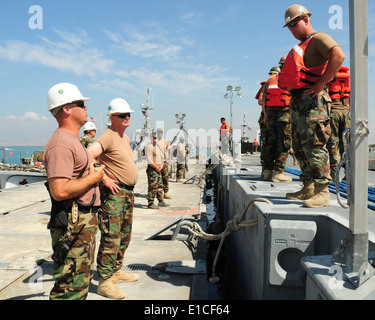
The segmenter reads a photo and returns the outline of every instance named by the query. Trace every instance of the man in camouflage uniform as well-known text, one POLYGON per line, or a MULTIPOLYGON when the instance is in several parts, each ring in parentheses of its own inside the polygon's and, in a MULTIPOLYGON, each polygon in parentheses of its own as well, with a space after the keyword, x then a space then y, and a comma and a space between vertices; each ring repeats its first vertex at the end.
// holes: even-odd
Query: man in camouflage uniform
POLYGON ((183 178, 185 174, 185 165, 186 151, 184 145, 184 137, 180 137, 180 141, 177 146, 177 167, 176 178, 176 182, 184 182, 183 178))
POLYGON ((157 146, 161 149, 163 153, 163 157, 164 161, 162 170, 161 171, 162 180, 164 195, 164 199, 171 199, 171 197, 168 193, 169 189, 169 175, 168 168, 171 158, 172 155, 171 148, 170 144, 163 138, 163 129, 158 127, 157 132, 157 146))
POLYGON ((255 97, 256 100, 258 100, 258 105, 262 106, 262 108, 260 116, 258 120, 258 122, 260 129, 261 134, 260 137, 261 146, 260 155, 260 161, 262 168, 261 174, 261 178, 264 178, 265 164, 265 147, 264 147, 267 143, 267 127, 264 122, 264 111, 263 102, 265 98, 265 93, 262 92, 263 89, 265 84, 264 80, 262 83, 261 81, 261 87, 258 91, 257 95, 255 97))
POLYGON ((80 139, 80 141, 85 148, 86 148, 92 144, 95 140, 94 138, 96 134, 96 130, 97 130, 95 125, 93 122, 87 121, 83 127, 84 134, 80 139))
POLYGON ((264 160, 265 164, 264 180, 276 182, 291 182, 292 179, 284 175, 286 164, 288 157, 288 153, 291 147, 291 131, 289 105, 290 97, 290 93, 278 87, 278 74, 280 69, 277 65, 269 71, 270 76, 266 82, 262 90, 265 95, 265 99, 263 99, 264 121, 267 128, 267 142, 264 146, 266 156, 264 160))
POLYGON ((158 205, 154 204, 154 199, 157 198, 159 202, 159 207, 167 207, 169 206, 164 200, 163 182, 161 173, 163 166, 164 159, 163 155, 163 151, 157 144, 157 139, 156 134, 154 131, 151 135, 152 141, 146 145, 145 152, 146 158, 148 165, 146 170, 148 181, 148 192, 147 194, 148 208, 153 209, 157 209, 158 205))
POLYGON ((132 273, 125 273, 122 269, 125 252, 130 244, 133 219, 134 197, 134 188, 138 178, 138 171, 133 159, 133 154, 130 145, 129 137, 125 133, 126 128, 130 126, 130 116, 133 111, 125 100, 121 98, 116 98, 111 101, 108 108, 108 115, 110 116, 111 126, 99 136, 99 137, 88 149, 93 158, 97 159, 100 163, 105 165, 104 175, 102 180, 101 193, 101 207, 99 211, 99 228, 101 232, 100 244, 97 257, 97 271, 100 278, 97 293, 103 296, 114 299, 122 299, 126 296, 125 292, 114 285, 119 282, 131 282, 139 280, 139 275, 132 273))
POLYGON ((97 229, 97 220, 96 213, 100 204, 99 190, 96 185, 102 177, 104 167, 94 167, 92 159, 79 142, 79 129, 87 120, 87 113, 84 101, 90 100, 82 96, 77 87, 71 84, 62 83, 54 86, 49 90, 47 99, 50 111, 57 121, 59 125, 46 145, 44 152, 44 161, 48 178, 48 189, 50 193, 52 204, 50 220, 47 227, 50 231, 53 251, 53 278, 55 282, 50 294, 50 300, 77 300, 86 299, 93 274, 95 247, 95 237, 97 229))
POLYGON ((331 123, 331 136, 327 144, 327 148, 329 152, 330 162, 330 174, 333 180, 335 179, 336 175, 336 169, 339 164, 344 151, 343 136, 342 138, 343 131, 351 126, 350 121, 350 107, 342 104, 335 105, 333 102, 330 115, 331 123))
POLYGON ((330 197, 328 187, 331 178, 329 174, 329 157, 326 145, 331 133, 328 109, 331 100, 326 89, 327 83, 333 78, 340 68, 345 58, 345 54, 335 41, 329 35, 322 33, 316 33, 312 27, 310 19, 311 13, 303 6, 297 4, 289 6, 285 13, 285 23, 284 27, 288 27, 295 38, 302 41, 291 50, 286 59, 279 75, 279 86, 291 92, 292 98, 290 106, 292 119, 293 133, 293 149, 299 162, 302 173, 301 177, 304 185, 302 189, 293 193, 287 193, 286 198, 291 199, 304 200, 302 205, 306 207, 321 207, 330 205, 330 197))
POLYGON ((332 100, 330 113, 331 125, 331 135, 329 140, 327 143, 327 148, 329 152, 330 160, 330 174, 333 180, 335 180, 336 170, 340 162, 342 156, 344 152, 343 132, 351 126, 350 113, 350 77, 349 68, 343 66, 337 76, 337 80, 330 84, 329 93, 332 100))

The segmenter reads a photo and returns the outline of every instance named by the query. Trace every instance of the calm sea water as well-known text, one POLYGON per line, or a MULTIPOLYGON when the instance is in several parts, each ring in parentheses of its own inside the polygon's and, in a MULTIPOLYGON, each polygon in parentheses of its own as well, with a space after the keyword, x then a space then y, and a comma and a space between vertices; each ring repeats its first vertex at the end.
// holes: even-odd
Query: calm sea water
MULTIPOLYGON (((44 150, 44 146, 0 146, 0 163, 17 164, 21 164, 21 158, 26 158, 30 157, 34 152, 44 150)), ((369 160, 375 159, 375 150, 371 150, 369 154, 369 160)), ((200 149, 204 155, 209 155, 212 151, 209 149, 200 149)), ((195 151, 197 156, 199 151, 195 151)))
POLYGON ((31 157, 31 156, 34 152, 44 150, 44 146, 0 146, 0 162, 2 163, 15 164, 21 164, 21 158, 26 158, 31 157))

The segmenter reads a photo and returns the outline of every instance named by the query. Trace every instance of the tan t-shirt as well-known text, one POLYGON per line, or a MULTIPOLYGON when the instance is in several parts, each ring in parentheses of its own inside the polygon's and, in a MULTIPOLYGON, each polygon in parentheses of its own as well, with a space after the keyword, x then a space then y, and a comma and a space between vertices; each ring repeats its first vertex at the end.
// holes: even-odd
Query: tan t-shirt
POLYGON ((168 159, 167 156, 167 150, 169 150, 169 153, 171 148, 168 142, 164 139, 161 139, 156 142, 156 143, 158 147, 163 153, 163 159, 164 161, 168 159))
POLYGON ((153 163, 154 164, 161 168, 163 167, 164 158, 162 149, 157 145, 153 146, 153 144, 152 143, 148 143, 146 146, 145 151, 146 158, 149 164, 153 163))
POLYGON ((185 155, 186 157, 185 149, 184 145, 180 142, 179 144, 178 142, 177 149, 177 163, 180 164, 184 164, 185 162, 185 155))
MULTIPOLYGON (((53 133, 44 150, 44 161, 48 179, 49 178, 57 178, 76 179, 87 164, 83 177, 87 176, 89 174, 89 170, 92 159, 90 155, 80 142, 78 138, 73 134, 63 129, 58 129, 53 133)), ((84 204, 88 204, 92 201, 94 192, 96 194, 96 199, 93 205, 98 206, 100 205, 100 197, 99 188, 94 185, 86 192, 79 197, 79 200, 84 204)))
POLYGON ((105 165, 104 171, 107 176, 121 183, 131 186, 137 184, 138 172, 133 157, 133 153, 131 149, 128 136, 124 134, 122 138, 115 130, 109 129, 102 133, 96 141, 101 144, 103 151, 98 158, 101 164, 105 165))
POLYGON ((304 63, 307 68, 320 66, 326 63, 328 52, 334 47, 339 45, 327 34, 323 33, 317 33, 310 42, 306 49, 304 57, 304 63))

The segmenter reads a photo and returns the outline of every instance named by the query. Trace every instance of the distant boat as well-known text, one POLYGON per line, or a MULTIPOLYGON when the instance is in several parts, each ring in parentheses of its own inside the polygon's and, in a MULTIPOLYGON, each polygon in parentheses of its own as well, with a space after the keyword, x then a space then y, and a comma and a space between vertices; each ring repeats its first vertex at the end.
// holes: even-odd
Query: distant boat
POLYGON ((27 185, 33 183, 47 180, 47 175, 43 163, 43 151, 38 151, 33 153, 31 157, 21 158, 21 164, 11 164, 7 163, 7 158, 6 156, 7 152, 20 152, 9 148, 1 148, 0 152, 3 152, 3 156, 2 163, 0 163, 0 189, 8 189, 27 185))

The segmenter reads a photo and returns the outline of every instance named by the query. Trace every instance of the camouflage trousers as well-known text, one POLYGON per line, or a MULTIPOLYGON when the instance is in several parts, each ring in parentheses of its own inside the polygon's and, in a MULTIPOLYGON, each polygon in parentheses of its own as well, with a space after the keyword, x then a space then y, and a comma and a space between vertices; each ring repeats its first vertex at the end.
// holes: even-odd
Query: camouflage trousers
MULTIPOLYGON (((95 250, 95 238, 98 222, 96 213, 84 213, 79 210, 77 222, 73 223, 72 218, 72 213, 68 213, 68 219, 67 236, 70 242, 79 233, 78 240, 74 243, 62 265, 60 265, 54 262, 53 267, 53 277, 55 282, 50 294, 50 300, 82 300, 86 299, 93 273, 95 250), (83 226, 82 232, 78 232, 83 226)), ((63 229, 51 229, 50 231, 52 242, 53 249, 62 238, 65 232, 63 229)))
POLYGON ((313 180, 317 183, 325 185, 329 183, 331 179, 329 174, 330 170, 329 161, 329 154, 326 145, 331 133, 330 124, 327 108, 327 103, 331 101, 327 93, 324 91, 314 98, 301 92, 296 95, 292 93, 293 96, 290 104, 292 128, 292 146, 295 153, 296 157, 299 162, 302 173, 301 179, 313 180))
POLYGON ((331 136, 327 143, 327 148, 329 153, 330 159, 330 165, 331 169, 335 170, 339 163, 341 159, 341 157, 344 152, 344 147, 342 135, 345 129, 350 128, 351 124, 350 123, 350 109, 338 109, 332 108, 330 113, 331 125, 331 136))
POLYGON ((147 173, 148 183, 148 191, 146 199, 147 199, 148 203, 148 204, 152 204, 154 201, 155 197, 157 198, 159 202, 163 200, 164 196, 163 191, 163 185, 161 173, 157 172, 153 167, 147 166, 146 173, 147 173))
POLYGON ((124 255, 127 248, 128 248, 131 238, 132 225, 133 219, 134 197, 134 192, 123 188, 115 194, 112 194, 108 188, 104 187, 101 191, 101 198, 102 204, 98 214, 99 222, 99 227, 101 234, 100 244, 97 257, 97 271, 100 278, 107 279, 112 276, 113 273, 122 268, 124 255))
POLYGON ((292 141, 291 140, 291 125, 290 120, 291 118, 289 110, 267 110, 267 142, 264 146, 266 156, 264 160, 265 166, 265 170, 285 171, 285 169, 288 157, 288 151, 290 150, 292 141))
POLYGON ((267 132, 267 127, 264 122, 264 114, 262 111, 260 117, 258 121, 260 129, 261 135, 260 139, 261 141, 260 160, 262 167, 263 171, 265 168, 265 159, 267 158, 266 151, 267 151, 265 147, 268 144, 267 139, 268 139, 267 132))
POLYGON ((176 180, 177 179, 183 179, 185 174, 185 165, 184 163, 182 164, 177 164, 176 180))
POLYGON ((169 175, 168 168, 168 164, 165 160, 164 165, 161 171, 162 181, 163 185, 163 189, 164 193, 168 193, 169 189, 169 175))

